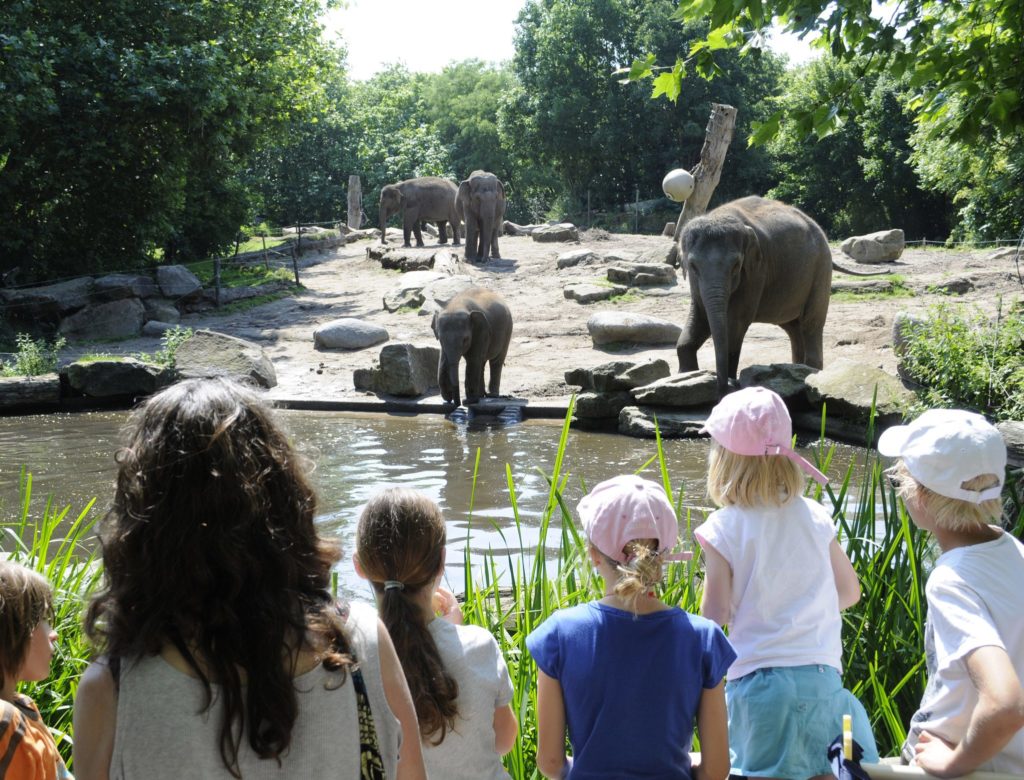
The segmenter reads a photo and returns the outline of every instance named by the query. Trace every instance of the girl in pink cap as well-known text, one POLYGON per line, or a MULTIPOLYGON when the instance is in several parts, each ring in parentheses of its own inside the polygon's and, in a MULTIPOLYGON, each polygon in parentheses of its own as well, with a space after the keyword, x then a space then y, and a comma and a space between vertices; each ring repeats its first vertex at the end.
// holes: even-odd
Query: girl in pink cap
POLYGON ((663 602, 653 594, 662 578, 662 561, 686 559, 687 553, 671 553, 677 542, 678 526, 675 512, 662 486, 630 474, 601 482, 579 503, 578 510, 589 544, 589 558, 606 585, 603 599, 555 612, 525 640, 538 668, 537 712, 538 726, 537 766, 545 777, 578 779, 635 777, 724 780, 729 771, 723 675, 736 655, 718 625, 663 602), (690 750, 695 721, 701 744, 700 765, 691 764, 690 750), (566 757, 565 738, 567 729, 573 757, 566 757))
POLYGON ((694 531, 705 555, 706 570, 701 613, 728 630, 738 656, 728 671, 726 688, 731 764, 734 775, 796 779, 832 777, 826 750, 831 740, 842 732, 844 714, 852 714, 854 737, 863 748, 865 761, 878 762, 877 751, 864 707, 841 683, 841 610, 855 604, 861 595, 857 575, 836 538, 833 519, 822 506, 804 497, 804 472, 822 484, 826 476, 792 450, 791 418, 780 396, 758 386, 727 395, 712 411, 703 430, 712 436, 707 483, 709 495, 720 508, 694 531))

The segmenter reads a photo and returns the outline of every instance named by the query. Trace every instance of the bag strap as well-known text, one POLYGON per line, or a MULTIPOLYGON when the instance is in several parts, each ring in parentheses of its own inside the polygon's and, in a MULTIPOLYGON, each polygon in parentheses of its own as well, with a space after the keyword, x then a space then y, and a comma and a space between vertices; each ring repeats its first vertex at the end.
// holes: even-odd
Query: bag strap
MULTIPOLYGON (((386 774, 380 750, 373 714, 364 679, 353 651, 352 655, 354 663, 350 670, 356 696, 360 739, 360 780, 386 780, 386 774)), ((350 609, 347 601, 338 600, 334 606, 343 622, 347 623, 350 616, 350 609)))

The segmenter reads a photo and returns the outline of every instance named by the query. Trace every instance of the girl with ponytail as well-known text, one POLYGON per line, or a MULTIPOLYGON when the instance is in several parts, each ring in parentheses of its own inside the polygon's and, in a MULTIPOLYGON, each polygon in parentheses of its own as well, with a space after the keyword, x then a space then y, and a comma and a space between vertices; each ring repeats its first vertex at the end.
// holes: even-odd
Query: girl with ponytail
POLYGON ((505 661, 492 635, 480 626, 462 625, 462 614, 452 593, 437 587, 444 572, 446 529, 439 507, 426 496, 406 488, 390 488, 375 496, 366 506, 359 520, 354 561, 357 572, 372 584, 381 619, 391 635, 412 695, 419 724, 425 765, 429 776, 454 780, 503 780, 509 777, 500 760, 512 747, 519 727, 510 705, 513 691, 505 661))

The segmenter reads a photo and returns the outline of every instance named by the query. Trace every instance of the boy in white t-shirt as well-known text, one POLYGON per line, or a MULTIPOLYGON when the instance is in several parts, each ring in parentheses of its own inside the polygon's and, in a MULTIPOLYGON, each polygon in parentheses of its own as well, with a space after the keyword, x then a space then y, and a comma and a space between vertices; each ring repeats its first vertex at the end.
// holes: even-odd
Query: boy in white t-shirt
POLYGON ((890 476, 914 523, 934 536, 942 552, 926 584, 928 611, 925 638, 925 651, 929 680, 919 708, 913 717, 902 753, 904 763, 913 763, 939 777, 956 777, 978 769, 1024 776, 1024 619, 1021 614, 1021 595, 1024 591, 1024 545, 996 525, 1003 511, 1000 498, 1006 463, 1006 447, 998 431, 979 414, 957 410, 929 410, 909 425, 892 427, 883 433, 878 444, 880 454, 901 459, 890 470, 890 476))

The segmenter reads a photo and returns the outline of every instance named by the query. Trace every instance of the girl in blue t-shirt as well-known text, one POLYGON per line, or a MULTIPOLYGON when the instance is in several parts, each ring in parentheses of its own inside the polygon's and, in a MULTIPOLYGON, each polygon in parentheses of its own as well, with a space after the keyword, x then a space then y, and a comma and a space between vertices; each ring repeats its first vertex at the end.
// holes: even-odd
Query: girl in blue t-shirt
POLYGON ((598 484, 577 507, 589 544, 589 557, 605 584, 604 599, 555 612, 527 638, 527 645, 538 666, 537 714, 538 724, 537 766, 545 777, 578 780, 601 777, 697 778, 701 780, 723 780, 730 773, 723 676, 736 655, 718 625, 661 602, 652 590, 662 581, 662 561, 686 559, 687 553, 670 554, 677 541, 678 527, 675 513, 661 486, 633 475, 623 475, 598 484), (692 763, 690 753, 695 721, 701 744, 701 760, 692 763), (572 747, 572 758, 565 756, 566 728, 572 747))

